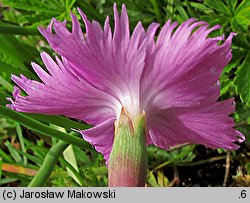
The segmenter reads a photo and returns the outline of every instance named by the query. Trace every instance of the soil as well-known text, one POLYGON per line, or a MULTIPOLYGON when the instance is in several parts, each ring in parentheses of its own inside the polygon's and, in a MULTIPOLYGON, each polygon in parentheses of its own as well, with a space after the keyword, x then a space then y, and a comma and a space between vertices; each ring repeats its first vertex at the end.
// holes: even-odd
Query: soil
MULTIPOLYGON (((233 186, 250 187, 250 177, 247 173, 245 166, 250 162, 250 157, 249 153, 250 151, 250 147, 243 143, 241 147, 237 152, 230 152, 230 159, 229 172, 225 182, 227 183, 225 185, 224 181, 226 170, 226 159, 209 162, 202 164, 194 166, 181 166, 165 168, 164 173, 168 178, 169 180, 173 180, 172 183, 173 186, 184 187, 210 187, 233 186)), ((197 155, 193 162, 195 162, 221 156, 217 150, 212 150, 200 145, 195 148, 195 152, 197 155)))

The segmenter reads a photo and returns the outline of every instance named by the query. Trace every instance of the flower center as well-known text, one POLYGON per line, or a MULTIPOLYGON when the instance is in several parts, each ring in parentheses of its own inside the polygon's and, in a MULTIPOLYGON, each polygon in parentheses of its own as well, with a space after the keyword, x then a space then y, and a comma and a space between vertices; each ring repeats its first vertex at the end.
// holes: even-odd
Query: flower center
POLYGON ((131 119, 133 122, 137 116, 140 115, 139 99, 137 97, 133 97, 129 95, 130 96, 126 95, 125 96, 121 98, 120 103, 121 101, 118 113, 120 115, 117 115, 119 119, 122 109, 123 108, 125 109, 128 115, 131 119))

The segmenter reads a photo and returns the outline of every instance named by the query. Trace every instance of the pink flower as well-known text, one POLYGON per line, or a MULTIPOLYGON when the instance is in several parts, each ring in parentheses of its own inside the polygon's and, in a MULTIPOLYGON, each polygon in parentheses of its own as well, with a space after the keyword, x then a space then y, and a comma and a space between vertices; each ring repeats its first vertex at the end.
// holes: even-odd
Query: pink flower
POLYGON ((97 151, 101 152, 108 161, 114 138, 114 123, 119 117, 123 106, 133 120, 144 111, 146 116, 146 132, 147 144, 152 144, 165 149, 177 144, 186 143, 194 143, 201 144, 213 148, 238 149, 238 145, 233 142, 240 142, 244 140, 244 136, 233 128, 234 122, 229 116, 234 110, 233 98, 221 102, 217 101, 220 95, 220 89, 217 82, 223 69, 231 59, 231 42, 234 34, 231 34, 221 45, 217 43, 223 40, 222 36, 214 38, 207 37, 210 32, 221 27, 217 26, 210 28, 206 22, 190 19, 183 23, 177 28, 177 23, 166 22, 155 41, 156 34, 159 24, 153 22, 145 32, 140 21, 130 35, 128 16, 124 4, 120 18, 114 4, 114 12, 115 24, 113 33, 109 24, 109 17, 106 18, 104 29, 95 20, 91 23, 80 9, 78 10, 85 24, 86 36, 82 31, 75 15, 71 14, 73 25, 72 32, 66 29, 65 24, 53 19, 47 29, 39 28, 40 32, 46 38, 50 45, 61 57, 54 60, 45 52, 40 54, 48 72, 44 71, 39 65, 32 63, 32 67, 40 78, 42 82, 31 80, 22 75, 20 77, 12 76, 13 81, 28 94, 22 97, 20 88, 16 87, 13 93, 15 100, 8 99, 13 103, 7 106, 21 112, 51 114, 58 114, 82 120, 94 126, 93 128, 86 130, 80 130, 84 139, 94 145, 97 151))

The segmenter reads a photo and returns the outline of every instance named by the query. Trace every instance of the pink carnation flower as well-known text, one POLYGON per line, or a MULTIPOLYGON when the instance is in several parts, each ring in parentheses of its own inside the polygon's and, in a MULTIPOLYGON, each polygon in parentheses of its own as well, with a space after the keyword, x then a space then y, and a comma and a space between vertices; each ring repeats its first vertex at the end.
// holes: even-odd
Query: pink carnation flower
POLYGON ((161 29, 155 41, 156 34, 159 24, 153 22, 145 32, 140 21, 130 35, 128 15, 124 4, 120 18, 115 5, 114 10, 114 31, 111 30, 108 16, 103 29, 97 21, 90 22, 82 11, 78 10, 85 24, 86 36, 82 31, 76 16, 71 14, 73 25, 71 33, 64 24, 53 19, 47 29, 39 28, 40 32, 46 38, 53 50, 61 56, 53 59, 45 52, 40 54, 47 69, 48 73, 35 63, 31 65, 40 78, 42 82, 31 80, 22 75, 20 77, 12 76, 12 80, 22 89, 15 87, 13 94, 15 100, 8 99, 13 103, 7 106, 21 112, 63 115, 69 117, 82 120, 94 126, 90 129, 80 131, 84 139, 91 143, 108 160, 111 151, 114 138, 114 123, 119 117, 123 107, 133 120, 145 110, 146 120, 146 134, 147 144, 153 144, 159 147, 166 149, 177 144, 186 143, 202 144, 208 147, 214 148, 237 149, 238 145, 234 142, 240 142, 244 140, 244 136, 233 128, 235 122, 229 116, 234 110, 234 99, 218 102, 220 88, 217 82, 223 69, 231 59, 231 43, 234 33, 230 35, 225 41, 222 36, 214 38, 207 37, 209 33, 221 27, 217 26, 210 28, 206 22, 189 19, 177 27, 177 23, 168 21, 161 29), (26 92, 27 96, 21 96, 21 89, 26 92), (221 46, 217 43, 224 40, 221 46))

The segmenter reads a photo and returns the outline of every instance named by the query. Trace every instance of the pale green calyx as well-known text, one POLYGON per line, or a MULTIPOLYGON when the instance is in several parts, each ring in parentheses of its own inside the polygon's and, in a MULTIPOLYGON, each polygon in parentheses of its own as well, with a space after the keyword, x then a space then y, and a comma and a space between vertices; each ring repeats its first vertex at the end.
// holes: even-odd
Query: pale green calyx
POLYGON ((147 170, 147 153, 146 148, 145 125, 145 113, 139 116, 133 121, 129 116, 124 107, 122 110, 119 120, 115 124, 115 134, 113 146, 110 156, 109 161, 108 167, 109 175, 109 186, 122 186, 126 187, 130 186, 132 187, 145 186, 145 182, 147 170))

